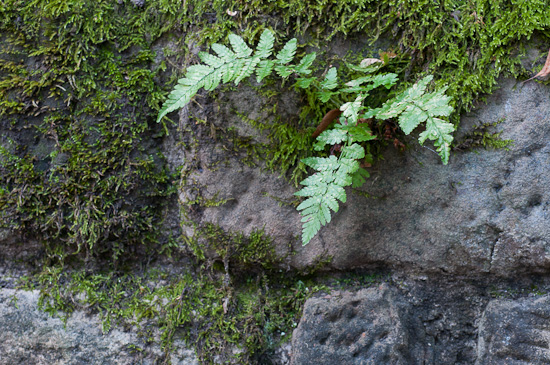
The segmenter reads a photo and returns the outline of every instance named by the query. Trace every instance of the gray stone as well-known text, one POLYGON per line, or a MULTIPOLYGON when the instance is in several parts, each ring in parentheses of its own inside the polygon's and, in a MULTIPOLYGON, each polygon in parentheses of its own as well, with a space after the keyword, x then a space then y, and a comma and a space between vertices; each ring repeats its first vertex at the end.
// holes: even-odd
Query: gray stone
POLYGON ((395 289, 391 289, 387 284, 354 292, 334 293, 325 297, 309 299, 305 305, 302 319, 293 334, 293 352, 291 364, 299 365, 316 364, 422 364, 424 359, 423 334, 420 330, 421 324, 410 312, 410 307, 399 295, 395 289))
MULTIPOLYGON (((136 335, 136 331, 124 331, 118 328, 113 328, 107 334, 102 333, 101 322, 97 316, 93 316, 77 311, 68 319, 66 325, 58 318, 53 318, 44 312, 38 310, 38 291, 18 291, 11 289, 1 289, 0 294, 0 359, 0 364, 31 364, 35 365, 70 364, 152 364, 164 358, 164 354, 159 345, 149 345, 136 335)), ((198 363, 194 351, 185 346, 180 340, 175 342, 175 351, 170 355, 172 364, 192 365, 198 363)))
POLYGON ((525 365, 532 364, 550 364, 550 295, 545 295, 541 297, 532 297, 515 300, 494 300, 489 303, 480 321, 479 328, 479 335, 476 365, 503 364, 525 365))
MULTIPOLYGON (((272 196, 291 202, 295 188, 275 174, 241 163, 242 154, 226 152, 223 139, 211 138, 203 127, 197 148, 188 152, 189 185, 183 187, 180 196, 184 202, 194 198, 192 190, 200 190, 208 197, 218 196, 229 200, 227 204, 202 210, 197 216, 200 222, 210 222, 218 224, 227 230, 249 232, 253 229, 264 227, 274 238, 279 252, 285 255, 290 244, 297 253, 291 260, 291 266, 298 268, 311 263, 321 254, 333 256, 332 268, 344 269, 382 265, 409 271, 472 274, 492 273, 503 277, 530 272, 542 272, 550 268, 550 216, 548 209, 550 170, 550 89, 533 81, 518 88, 514 80, 502 79, 499 90, 489 97, 486 105, 479 104, 475 111, 464 116, 456 139, 467 138, 476 125, 504 120, 494 130, 502 132, 502 138, 515 140, 509 150, 479 150, 454 153, 448 166, 442 165, 438 156, 428 148, 423 148, 411 137, 409 151, 400 154, 391 147, 384 152, 384 159, 371 168, 371 177, 362 189, 376 198, 364 198, 349 190, 347 201, 333 219, 308 246, 302 247, 298 239, 300 232, 300 218, 291 206, 279 206, 272 196)), ((258 109, 250 90, 242 89, 220 101, 223 106, 208 115, 215 125, 233 126, 244 137, 254 135, 254 131, 237 120, 234 109, 246 112, 258 109)), ((187 115, 182 115, 180 122, 197 130, 187 115)))

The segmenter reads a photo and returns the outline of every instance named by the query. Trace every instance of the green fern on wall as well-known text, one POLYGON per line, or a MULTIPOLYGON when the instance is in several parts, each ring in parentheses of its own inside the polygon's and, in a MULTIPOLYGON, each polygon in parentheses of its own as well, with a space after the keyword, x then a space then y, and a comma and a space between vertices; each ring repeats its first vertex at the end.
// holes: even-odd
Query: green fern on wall
POLYGON ((316 172, 301 182, 304 187, 295 194, 306 199, 297 207, 302 217, 302 244, 308 244, 322 227, 331 221, 332 213, 338 211, 340 202, 346 203, 346 186, 360 187, 370 175, 359 164, 367 155, 363 144, 375 138, 367 123, 358 123, 371 118, 378 120, 397 119, 399 126, 407 136, 422 124, 426 129, 419 134, 419 143, 423 144, 428 139, 433 141, 444 164, 448 163, 454 125, 440 118, 449 116, 453 110, 449 103, 451 99, 444 94, 445 89, 432 92, 426 91, 433 77, 429 75, 388 101, 381 108, 369 108, 365 101, 372 90, 382 86, 389 89, 398 82, 397 75, 392 73, 378 74, 382 62, 349 67, 365 75, 342 84, 338 79, 338 69, 331 67, 322 79, 310 75, 316 53, 307 54, 296 64, 291 64, 296 54, 297 40, 292 38, 273 58, 274 37, 271 31, 265 29, 254 52, 239 36, 233 34, 228 37, 232 48, 213 43, 212 48, 216 55, 200 52, 199 57, 203 63, 189 67, 184 78, 180 79, 159 112, 157 122, 171 112, 185 106, 200 89, 213 90, 222 83, 233 82, 237 84, 256 73, 256 80, 260 82, 274 71, 283 79, 294 76, 296 80, 294 86, 300 88, 315 88, 315 95, 321 104, 333 100, 349 100, 340 106, 341 116, 334 128, 323 131, 317 138, 313 148, 320 152, 329 145, 333 146, 332 151, 339 150, 328 157, 310 157, 301 161, 316 172))

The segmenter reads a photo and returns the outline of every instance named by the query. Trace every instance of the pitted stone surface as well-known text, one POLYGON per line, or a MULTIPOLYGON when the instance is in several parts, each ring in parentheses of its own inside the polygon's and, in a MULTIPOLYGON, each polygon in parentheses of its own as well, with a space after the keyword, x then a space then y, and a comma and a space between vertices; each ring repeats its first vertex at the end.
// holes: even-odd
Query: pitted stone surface
POLYGON ((485 365, 496 364, 511 365, 546 364, 550 363, 550 294, 539 297, 529 297, 516 300, 494 300, 490 302, 481 319, 479 327, 478 354, 476 365, 485 365))
POLYGON ((293 335, 293 355, 291 364, 297 365, 318 364, 339 364, 343 365, 360 364, 421 364, 424 357, 422 342, 423 336, 420 330, 420 322, 410 312, 410 307, 395 290, 384 284, 380 286, 354 292, 345 292, 308 300, 305 305, 302 320, 293 335))

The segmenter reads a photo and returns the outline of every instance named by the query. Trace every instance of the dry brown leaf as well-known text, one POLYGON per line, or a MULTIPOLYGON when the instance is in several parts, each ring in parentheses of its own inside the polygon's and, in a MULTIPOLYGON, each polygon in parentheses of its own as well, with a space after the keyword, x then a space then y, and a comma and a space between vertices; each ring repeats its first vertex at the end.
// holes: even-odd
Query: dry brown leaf
POLYGON ((334 120, 342 114, 342 113, 343 112, 338 109, 333 109, 326 113, 321 122, 313 133, 311 138, 317 138, 334 120))
POLYGON ((543 68, 542 67, 541 71, 534 76, 523 82, 524 83, 534 79, 536 79, 544 81, 548 79, 550 75, 550 50, 543 68))

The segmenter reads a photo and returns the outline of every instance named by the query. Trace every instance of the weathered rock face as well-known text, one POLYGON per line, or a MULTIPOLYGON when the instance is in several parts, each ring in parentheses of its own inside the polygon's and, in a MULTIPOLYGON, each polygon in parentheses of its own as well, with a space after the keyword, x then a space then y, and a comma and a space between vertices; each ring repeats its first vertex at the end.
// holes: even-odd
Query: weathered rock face
POLYGON ((382 364, 422 364, 424 355, 421 343, 423 339, 421 333, 417 333, 420 327, 419 319, 411 316, 410 305, 404 302, 397 292, 386 285, 378 287, 366 289, 353 293, 334 293, 323 298, 314 298, 305 303, 303 318, 293 335, 293 353, 292 364, 359 364, 363 363, 382 364))
MULTIPOLYGON (((348 191, 348 201, 334 217, 332 222, 307 247, 302 247, 296 237, 300 234, 299 216, 291 207, 279 205, 271 196, 290 201, 295 190, 275 174, 243 165, 237 155, 228 159, 222 142, 204 136, 197 148, 189 156, 189 160, 199 161, 200 168, 194 168, 191 174, 193 183, 203 187, 208 198, 218 193, 220 198, 230 199, 226 205, 204 209, 199 221, 216 223, 228 230, 249 232, 254 227, 264 227, 274 237, 280 253, 285 253, 290 242, 297 254, 292 259, 292 266, 299 267, 310 263, 319 255, 324 253, 333 256, 332 267, 342 269, 381 265, 414 271, 462 274, 487 273, 505 276, 544 271, 549 268, 550 232, 550 217, 548 207, 550 168, 550 89, 533 82, 518 88, 514 80, 502 80, 500 89, 475 111, 463 117, 461 128, 457 133, 457 139, 466 138, 474 131, 474 126, 503 120, 495 129, 502 132, 501 138, 515 140, 509 150, 480 150, 454 153, 448 166, 443 166, 435 153, 411 140, 411 150, 401 155, 391 148, 386 151, 384 160, 371 169, 371 177, 362 189, 377 198, 370 200, 348 191)), ((231 105, 245 112, 254 108, 246 94, 230 98, 231 105)), ((214 118, 217 123, 239 124, 221 108, 214 118)), ((191 125, 187 114, 181 113, 182 125, 191 125)), ((245 136, 252 132, 241 126, 238 132, 245 136)), ((181 196, 189 196, 191 188, 183 187, 181 196)))
POLYGON ((547 333, 550 327, 549 296, 530 293, 528 297, 512 299, 491 299, 490 291, 482 281, 460 281, 431 277, 392 281, 391 285, 385 284, 350 292, 334 292, 330 295, 310 299, 306 302, 302 319, 293 335, 292 364, 479 364, 544 364, 550 362, 550 357, 547 333))
POLYGON ((494 300, 489 303, 479 324, 479 335, 476 364, 480 365, 491 364, 542 364, 550 362, 550 314, 550 296, 546 295, 538 298, 524 298, 517 300, 494 300))
MULTIPOLYGON (((124 331, 120 329, 113 329, 107 334, 102 334, 101 321, 95 316, 91 316, 81 312, 75 312, 68 320, 65 327, 62 321, 58 318, 52 318, 47 314, 38 310, 38 292, 17 291, 10 289, 2 289, 0 293, 0 358, 0 364, 126 364, 140 363, 145 364, 153 364, 163 360, 165 356, 158 345, 153 346, 145 344, 143 338, 139 338, 135 331, 124 331)), ((175 350, 170 356, 170 361, 174 364, 190 365, 198 363, 193 351, 177 340, 175 350)))

